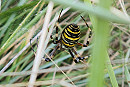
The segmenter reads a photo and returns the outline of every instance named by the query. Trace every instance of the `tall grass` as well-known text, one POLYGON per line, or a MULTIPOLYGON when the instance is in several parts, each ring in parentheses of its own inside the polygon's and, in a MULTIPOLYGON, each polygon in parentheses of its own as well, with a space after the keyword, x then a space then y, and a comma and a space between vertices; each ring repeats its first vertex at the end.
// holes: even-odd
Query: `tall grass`
MULTIPOLYGON (((110 31, 109 23, 108 21, 95 16, 91 14, 90 17, 92 21, 91 21, 93 25, 95 34, 94 37, 94 45, 92 53, 93 58, 93 62, 91 68, 90 84, 90 87, 103 87, 104 75, 104 70, 105 66, 104 66, 106 62, 107 55, 108 43, 110 31), (101 44, 102 43, 104 44, 101 44)), ((110 10, 111 2, 111 0, 105 0, 107 1, 100 0, 99 2, 99 6, 100 6, 108 10, 110 10), (107 4, 104 4, 105 3, 107 4)), ((116 86, 112 85, 115 87, 117 87, 117 84, 116 86)))
POLYGON ((8 1, 4 0, 1 2, 0 21, 0 86, 28 86, 28 84, 38 86, 48 86, 59 87, 64 86, 68 87, 72 86, 83 87, 87 86, 92 87, 105 87, 103 86, 112 87, 116 87, 120 86, 124 87, 129 85, 128 81, 130 80, 129 71, 130 67, 129 66, 129 35, 130 37, 129 30, 130 18, 126 12, 129 11, 128 2, 127 0, 123 4, 123 0, 119 0, 119 5, 117 0, 99 0, 99 2, 94 2, 90 3, 92 1, 88 0, 81 1, 75 0, 47 0, 43 1, 37 0, 33 1, 25 0, 16 1, 14 0, 8 1), (42 56, 46 57, 47 56, 42 54, 49 54, 50 52, 55 46, 49 38, 49 36, 53 30, 53 35, 55 36, 55 28, 53 29, 54 25, 57 19, 59 12, 63 8, 61 19, 61 23, 58 25, 59 29, 59 34, 61 33, 64 27, 68 24, 72 23, 76 23, 80 26, 81 32, 81 37, 79 42, 83 43, 87 37, 87 29, 84 22, 81 20, 80 15, 84 17, 92 30, 93 34, 93 38, 90 42, 90 47, 89 45, 86 49, 76 45, 77 51, 81 56, 93 55, 85 61, 78 64, 75 64, 70 56, 67 51, 57 51, 53 59, 54 62, 45 62, 40 60, 42 56), (47 33, 40 31, 43 29, 43 31, 48 31, 47 35, 44 40, 39 38, 39 44, 38 49, 42 49, 38 52, 36 56, 31 49, 30 42, 29 42, 32 37, 32 45, 35 51, 37 50, 36 42, 37 44, 37 37, 41 36, 41 38, 47 33), (50 17, 50 22, 47 23, 48 17, 47 20, 45 15, 47 11, 51 11, 51 9, 46 9, 50 1, 54 2, 54 6, 50 17), (45 23, 47 26, 42 27, 45 23), (60 69, 56 68, 57 65, 60 69), (33 67, 38 66, 35 68, 33 67))

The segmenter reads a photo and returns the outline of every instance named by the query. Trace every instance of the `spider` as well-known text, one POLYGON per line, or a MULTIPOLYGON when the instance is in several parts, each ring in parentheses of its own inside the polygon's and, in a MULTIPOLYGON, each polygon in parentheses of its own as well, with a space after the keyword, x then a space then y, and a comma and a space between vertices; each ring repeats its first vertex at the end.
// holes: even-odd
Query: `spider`
MULTIPOLYGON (((56 26, 56 40, 54 40, 52 34, 50 37, 53 43, 58 45, 56 45, 56 46, 49 55, 50 57, 51 58, 45 58, 43 57, 46 62, 52 61, 49 59, 52 58, 51 59, 53 58, 56 51, 57 50, 60 48, 61 49, 68 50, 68 51, 72 57, 75 63, 77 63, 83 60, 88 58, 90 56, 80 57, 74 48, 74 47, 76 44, 81 46, 83 47, 87 47, 89 44, 89 40, 91 39, 92 31, 83 17, 81 16, 82 19, 85 23, 88 28, 89 32, 89 36, 87 41, 86 44, 79 43, 78 41, 80 38, 80 33, 81 35, 80 30, 80 29, 78 25, 73 23, 68 25, 64 28, 62 32, 59 41, 58 38, 58 29, 59 29, 57 25, 56 26), (76 57, 74 56, 75 53, 76 57), (74 54, 73 53, 74 51, 74 54)), ((62 9, 59 15, 57 23, 59 23, 60 17, 63 10, 64 9, 62 9)), ((31 44, 31 39, 30 42, 31 44)))

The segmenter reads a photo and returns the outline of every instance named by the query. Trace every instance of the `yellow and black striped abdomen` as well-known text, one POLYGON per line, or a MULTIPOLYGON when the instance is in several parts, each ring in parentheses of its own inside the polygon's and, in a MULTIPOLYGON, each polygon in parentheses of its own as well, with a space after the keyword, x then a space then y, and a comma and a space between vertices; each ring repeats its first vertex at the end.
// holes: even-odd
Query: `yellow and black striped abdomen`
POLYGON ((61 37, 61 43, 67 48, 69 48, 74 47, 74 46, 78 41, 80 38, 80 30, 78 25, 74 24, 71 24, 67 26, 66 27, 62 32, 61 37))

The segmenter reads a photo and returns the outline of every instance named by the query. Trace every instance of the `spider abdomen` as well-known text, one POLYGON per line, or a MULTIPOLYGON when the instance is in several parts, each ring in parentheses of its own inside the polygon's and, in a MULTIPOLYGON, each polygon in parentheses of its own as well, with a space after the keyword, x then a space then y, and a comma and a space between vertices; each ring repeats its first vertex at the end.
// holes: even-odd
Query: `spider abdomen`
POLYGON ((71 24, 67 26, 66 27, 62 32, 61 35, 61 43, 67 48, 75 47, 73 46, 76 44, 80 38, 80 30, 78 25, 74 24, 71 24))

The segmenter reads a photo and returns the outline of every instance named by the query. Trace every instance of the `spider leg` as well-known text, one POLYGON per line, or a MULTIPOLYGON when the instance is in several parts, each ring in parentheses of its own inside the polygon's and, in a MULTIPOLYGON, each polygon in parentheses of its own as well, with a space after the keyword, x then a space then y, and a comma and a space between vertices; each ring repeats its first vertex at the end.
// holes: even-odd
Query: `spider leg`
POLYGON ((76 56, 76 58, 74 58, 74 62, 76 63, 80 62, 81 58, 80 56, 79 58, 79 56, 75 49, 73 47, 72 49, 72 53, 73 51, 76 56))
POLYGON ((68 49, 69 52, 73 59, 75 63, 77 63, 81 60, 80 59, 77 52, 76 52, 74 48, 70 49, 68 49), (76 59, 74 56, 75 53, 76 57, 76 59), (74 54, 73 53, 74 51, 74 54))
POLYGON ((73 59, 74 57, 74 56, 71 50, 69 48, 68 50, 69 52, 72 57, 73 59))
POLYGON ((80 57, 78 57, 78 53, 76 51, 74 51, 74 49, 72 48, 72 51, 71 51, 71 49, 68 49, 68 50, 70 54, 72 57, 75 63, 78 63, 80 61, 80 57), (76 58, 74 57, 73 52, 76 54, 76 58), (73 51, 73 52, 72 52, 73 51))
POLYGON ((76 57, 75 59, 74 57, 74 62, 77 63, 86 59, 90 57, 91 56, 80 57, 74 48, 72 48, 72 51, 75 53, 76 57))
POLYGON ((55 53, 56 53, 56 51, 59 47, 60 43, 52 50, 53 51, 49 54, 50 58, 45 58, 43 57, 46 62, 52 61, 49 59, 51 58, 52 59, 53 58, 55 53))
POLYGON ((87 47, 89 44, 89 42, 91 38, 92 34, 92 30, 91 29, 83 17, 81 15, 81 17, 85 23, 88 28, 89 32, 89 36, 87 41, 86 44, 76 43, 79 45, 83 47, 87 47))
POLYGON ((58 37, 58 31, 59 29, 57 25, 59 24, 62 11, 64 10, 62 9, 59 15, 58 20, 56 26, 56 41, 53 39, 52 34, 50 37, 53 43, 56 44, 59 42, 58 37))

